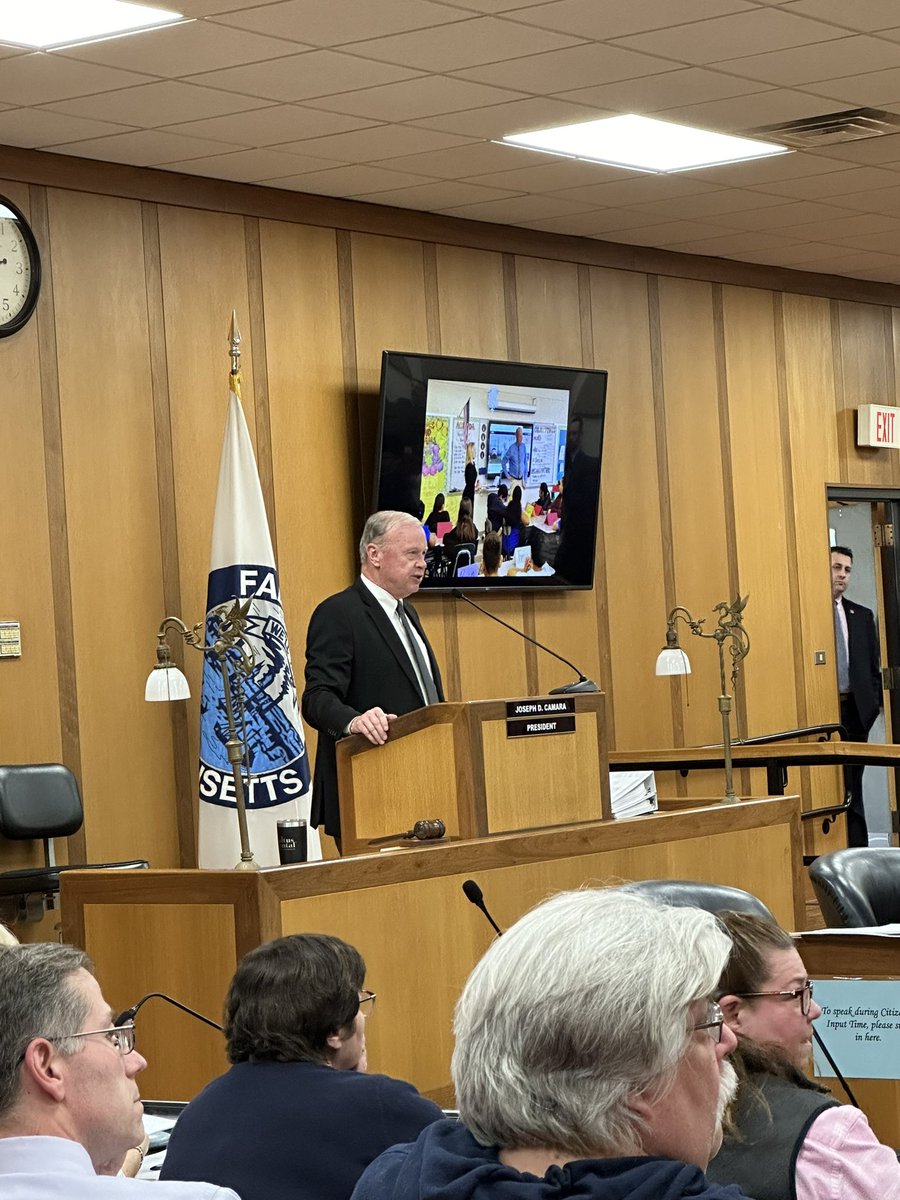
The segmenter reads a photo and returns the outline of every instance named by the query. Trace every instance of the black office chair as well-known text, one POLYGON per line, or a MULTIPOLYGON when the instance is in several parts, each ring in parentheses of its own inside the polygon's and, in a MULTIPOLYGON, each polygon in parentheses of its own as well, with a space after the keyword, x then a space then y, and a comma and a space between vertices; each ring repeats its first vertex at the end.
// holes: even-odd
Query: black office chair
POLYGON ((0 765, 0 836, 9 840, 26 841, 43 840, 45 866, 0 872, 0 918, 7 922, 39 920, 47 909, 53 909, 60 886, 59 878, 62 871, 81 869, 137 869, 149 867, 147 860, 133 860, 112 863, 59 866, 55 861, 53 838, 71 836, 83 825, 83 808, 77 781, 71 771, 61 764, 0 765))
POLYGON ((774 917, 762 901, 747 891, 726 885, 678 880, 648 880, 629 883, 626 889, 668 905, 682 907, 696 907, 712 913, 731 911, 749 914, 774 922, 774 917))
POLYGON ((475 561, 476 543, 466 542, 458 545, 452 553, 449 569, 449 574, 451 578, 456 576, 458 570, 461 566, 470 565, 475 561))
POLYGON ((839 850, 817 857, 808 868, 816 896, 827 927, 859 928, 900 922, 900 848, 868 848, 862 847, 839 850))

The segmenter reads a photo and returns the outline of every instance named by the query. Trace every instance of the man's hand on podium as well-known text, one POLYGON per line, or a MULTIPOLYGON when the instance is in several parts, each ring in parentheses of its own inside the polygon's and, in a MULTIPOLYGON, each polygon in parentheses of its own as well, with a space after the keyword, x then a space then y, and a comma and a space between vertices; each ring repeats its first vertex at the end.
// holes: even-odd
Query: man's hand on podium
POLYGON ((374 707, 353 718, 348 727, 348 733, 362 735, 373 744, 378 745, 384 744, 387 740, 391 721, 396 720, 396 714, 386 713, 379 707, 374 707))

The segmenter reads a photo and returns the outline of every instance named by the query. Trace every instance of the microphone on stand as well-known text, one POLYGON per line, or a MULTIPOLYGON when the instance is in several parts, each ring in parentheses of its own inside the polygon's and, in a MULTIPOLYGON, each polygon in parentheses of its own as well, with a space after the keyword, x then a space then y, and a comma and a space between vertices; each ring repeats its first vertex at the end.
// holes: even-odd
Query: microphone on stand
POLYGON ((479 605, 458 589, 454 588, 450 592, 454 598, 462 600, 484 615, 569 667, 579 675, 577 682, 551 689, 548 694, 555 695, 582 693, 598 693, 599 689, 596 683, 587 677, 572 663, 545 645, 498 617, 479 605))
POLYGON ((489 912, 485 904, 482 890, 475 880, 469 879, 462 883, 462 889, 467 899, 477 908, 482 912, 499 937, 503 932, 496 923, 489 912))
POLYGON ((125 1010, 113 1019, 113 1026, 118 1027, 133 1020, 140 1008, 151 998, 160 998, 177 1008, 204 1023, 221 1032, 222 1026, 189 1007, 163 993, 149 993, 141 998, 136 1004, 125 1010))

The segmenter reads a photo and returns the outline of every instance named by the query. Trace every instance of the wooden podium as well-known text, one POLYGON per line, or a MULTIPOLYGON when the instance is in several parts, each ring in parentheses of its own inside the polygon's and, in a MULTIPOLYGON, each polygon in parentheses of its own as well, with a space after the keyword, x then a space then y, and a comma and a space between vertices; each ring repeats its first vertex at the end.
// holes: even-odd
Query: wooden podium
POLYGON ((442 819, 449 837, 469 839, 486 835, 611 818, 604 693, 534 698, 515 703, 574 701, 575 732, 537 736, 510 737, 507 728, 507 700, 443 703, 414 711, 393 721, 388 744, 375 747, 359 734, 341 740, 337 749, 343 855, 369 852, 372 840, 388 840, 413 827, 418 819, 442 819))

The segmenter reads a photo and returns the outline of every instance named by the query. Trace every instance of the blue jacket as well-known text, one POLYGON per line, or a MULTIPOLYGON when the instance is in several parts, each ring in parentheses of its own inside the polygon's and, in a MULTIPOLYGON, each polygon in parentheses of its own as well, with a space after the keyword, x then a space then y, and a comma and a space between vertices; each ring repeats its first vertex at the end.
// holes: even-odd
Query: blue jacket
POLYGON ((361 1173, 382 1151, 399 1142, 413 1140, 425 1126, 441 1118, 441 1109, 421 1096, 410 1084, 381 1075, 339 1070, 315 1062, 241 1062, 210 1083, 184 1110, 172 1134, 160 1178, 170 1180, 201 1180, 233 1188, 243 1200, 348 1200, 361 1173))
POLYGON ((497 1148, 483 1148, 460 1122, 446 1119, 425 1129, 413 1145, 396 1146, 382 1154, 363 1174, 353 1193, 353 1200, 447 1200, 689 1200, 746 1200, 737 1187, 710 1184, 698 1167, 666 1158, 636 1157, 574 1161, 561 1168, 552 1166, 542 1179, 500 1163, 497 1148))

